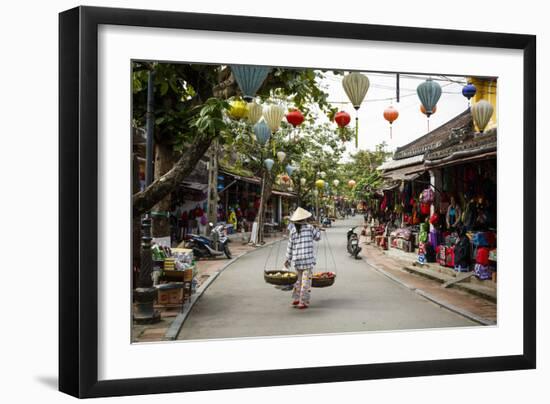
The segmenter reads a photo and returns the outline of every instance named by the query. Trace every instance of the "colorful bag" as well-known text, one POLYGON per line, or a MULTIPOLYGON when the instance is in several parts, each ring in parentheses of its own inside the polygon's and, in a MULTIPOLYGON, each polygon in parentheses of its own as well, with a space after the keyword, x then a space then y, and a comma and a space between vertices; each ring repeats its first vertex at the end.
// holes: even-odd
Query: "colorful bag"
POLYGON ((486 236, 484 232, 478 232, 474 234, 473 240, 473 244, 478 247, 483 246, 481 247, 485 247, 489 246, 486 236))
POLYGON ((431 204, 434 200, 434 192, 430 187, 423 190, 420 196, 420 202, 427 204, 431 204))
POLYGON ((444 245, 439 245, 437 248, 436 252, 437 256, 437 261, 441 266, 445 266, 446 264, 446 246, 444 245))
POLYGON ((426 216, 430 214, 430 204, 428 203, 421 203, 420 207, 420 211, 422 215, 426 216))
POLYGON ((474 268, 474 272, 475 276, 479 278, 481 280, 487 280, 492 278, 492 271, 491 271, 489 266, 484 265, 477 263, 474 268))
POLYGON ((441 240, 440 233, 438 230, 434 229, 429 232, 429 241, 432 246, 437 246, 440 244, 441 240))
POLYGON ((445 266, 447 267, 454 268, 455 264, 455 252, 454 247, 445 247, 446 252, 445 253, 445 266))
POLYGON ((489 248, 485 247, 480 247, 477 249, 476 258, 476 263, 485 266, 489 265, 489 248))

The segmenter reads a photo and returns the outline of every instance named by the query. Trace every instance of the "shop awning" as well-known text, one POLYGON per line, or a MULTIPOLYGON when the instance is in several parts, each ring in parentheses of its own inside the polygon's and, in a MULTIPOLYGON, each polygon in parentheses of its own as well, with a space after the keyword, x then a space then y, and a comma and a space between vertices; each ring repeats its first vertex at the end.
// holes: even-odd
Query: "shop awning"
POLYGON ((420 155, 402 159, 396 160, 392 159, 383 163, 376 169, 383 171, 387 170, 391 170, 407 166, 416 165, 423 162, 424 156, 423 154, 420 155))
POLYGON ((426 169, 423 164, 414 165, 398 169, 387 171, 382 174, 383 177, 386 178, 397 181, 411 181, 419 177, 426 169))
POLYGON ((274 190, 272 192, 273 195, 281 196, 285 196, 291 198, 297 198, 297 195, 293 193, 280 191, 274 190))
POLYGON ((388 191, 396 188, 400 185, 400 181, 398 181, 386 180, 382 185, 379 190, 383 192, 384 191, 388 191))

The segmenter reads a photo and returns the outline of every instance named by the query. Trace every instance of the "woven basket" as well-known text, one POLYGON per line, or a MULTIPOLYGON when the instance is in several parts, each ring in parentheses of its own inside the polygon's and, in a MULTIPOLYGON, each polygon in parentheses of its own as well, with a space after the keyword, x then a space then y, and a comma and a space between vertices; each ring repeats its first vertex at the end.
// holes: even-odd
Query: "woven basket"
POLYGON ((312 278, 312 287, 318 287, 316 288, 327 287, 331 286, 334 284, 336 276, 335 276, 331 278, 312 278))
POLYGON ((297 280, 297 274, 293 272, 289 271, 273 270, 269 271, 264 271, 264 279, 267 283, 275 285, 289 285, 294 284, 297 280), (268 276, 271 274, 275 274, 276 273, 280 273, 282 274, 289 273, 293 276, 286 277, 288 278, 277 277, 277 278, 268 276))

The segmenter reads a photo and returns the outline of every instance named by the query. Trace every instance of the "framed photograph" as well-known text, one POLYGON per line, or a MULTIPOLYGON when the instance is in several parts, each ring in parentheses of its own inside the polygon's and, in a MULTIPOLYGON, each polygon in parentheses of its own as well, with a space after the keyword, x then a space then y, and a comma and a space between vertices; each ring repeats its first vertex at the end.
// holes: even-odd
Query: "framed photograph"
POLYGON ((527 369, 536 367, 536 189, 535 36, 526 35, 144 10, 79 7, 59 14, 59 149, 60 153, 59 388, 65 393, 82 398, 527 369))

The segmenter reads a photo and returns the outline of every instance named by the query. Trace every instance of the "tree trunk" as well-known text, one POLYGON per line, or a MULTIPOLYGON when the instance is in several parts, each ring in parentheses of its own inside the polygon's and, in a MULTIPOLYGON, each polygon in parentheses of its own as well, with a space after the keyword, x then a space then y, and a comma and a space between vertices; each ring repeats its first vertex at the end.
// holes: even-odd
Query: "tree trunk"
POLYGON ((134 194, 132 198, 133 210, 133 216, 138 217, 150 209, 172 191, 175 187, 181 183, 184 178, 190 174, 209 147, 216 134, 205 134, 196 137, 192 143, 187 147, 173 167, 165 174, 157 179, 148 187, 144 191, 134 194))
POLYGON ((266 169, 263 169, 262 184, 260 200, 260 205, 255 221, 258 225, 256 243, 261 245, 264 241, 264 237, 263 239, 264 232, 263 230, 265 218, 265 212, 268 201, 271 195, 272 189, 272 183, 271 176, 266 169))
MULTIPOLYGON (((218 144, 217 140, 214 140, 210 148, 209 153, 208 180, 208 194, 207 213, 208 221, 215 224, 217 221, 217 214, 218 194, 217 190, 218 164, 218 144)), ((210 227, 207 227, 207 236, 210 231, 210 227)))
MULTIPOLYGON (((158 238, 163 237, 170 237, 171 233, 170 220, 168 213, 171 209, 171 193, 169 192, 152 208, 152 237, 158 238)), ((171 144, 159 143, 158 141, 155 146, 155 152, 154 178, 160 178, 170 170, 174 163, 174 153, 171 144)))

